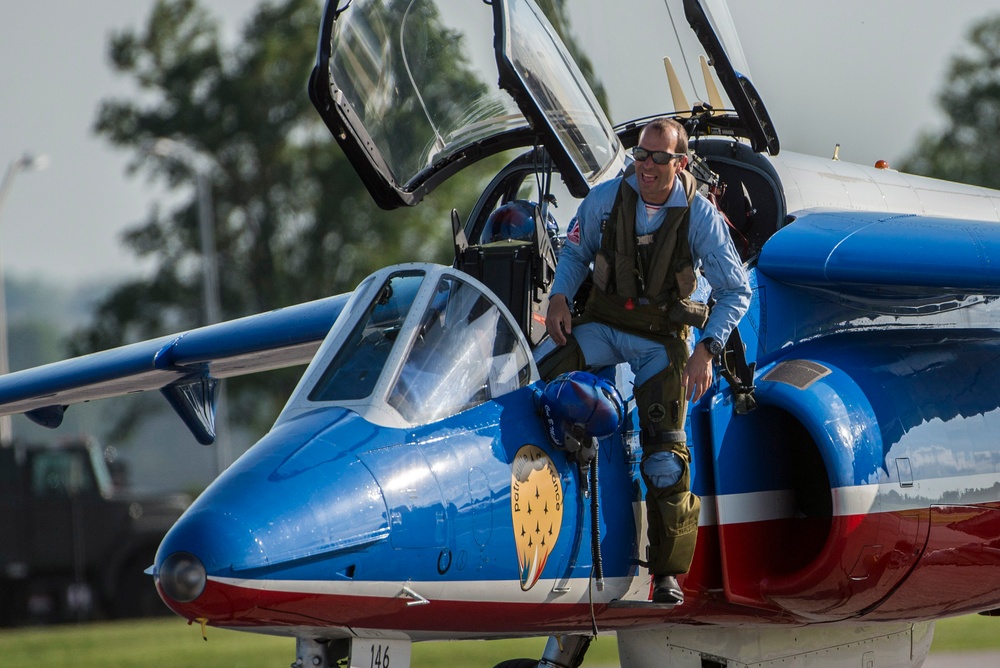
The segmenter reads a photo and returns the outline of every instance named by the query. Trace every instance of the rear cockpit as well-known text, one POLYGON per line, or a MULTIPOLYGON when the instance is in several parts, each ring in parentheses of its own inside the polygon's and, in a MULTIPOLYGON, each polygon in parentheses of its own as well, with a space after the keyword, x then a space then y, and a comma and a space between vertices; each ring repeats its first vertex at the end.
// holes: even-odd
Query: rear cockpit
POLYGON ((655 115, 672 116, 686 125, 706 194, 714 195, 732 224, 732 238, 745 261, 751 261, 786 218, 779 178, 764 154, 777 155, 780 141, 751 79, 741 45, 724 0, 668 0, 655 6, 568 3, 547 14, 532 0, 495 0, 487 4, 445 0, 415 0, 388 4, 374 0, 341 0, 327 5, 309 90, 313 103, 380 207, 413 206, 440 184, 472 163, 507 151, 524 150, 491 183, 472 212, 455 212, 451 221, 456 243, 456 267, 483 281, 506 304, 531 346, 543 339, 548 290, 558 256, 561 235, 566 235, 580 200, 594 186, 621 173, 642 126, 655 115), (523 230, 505 234, 489 225, 491 213, 510 203, 538 214, 522 216, 523 230), (620 48, 621 37, 651 47, 645 58, 620 48), (538 224, 533 238, 529 220, 538 224))
POLYGON ((696 136, 689 143, 690 151, 703 162, 715 180, 715 184, 709 184, 691 167, 703 185, 703 191, 711 190, 716 203, 730 224, 730 233, 736 248, 744 262, 750 262, 758 255, 764 244, 786 221, 786 210, 781 183, 773 166, 767 158, 752 151, 748 145, 739 142, 719 139, 702 139, 696 136))
MULTIPOLYGON (((570 193, 541 148, 522 155, 507 165, 493 180, 456 236, 456 267, 476 277, 494 291, 507 306, 533 346, 541 341, 545 334, 544 324, 549 288, 560 251, 565 242, 581 199, 570 193), (509 233, 503 234, 496 221, 505 208, 515 213, 521 210, 534 212, 530 221, 522 220, 518 228, 508 227, 509 233)), ((729 221, 731 238, 744 263, 752 263, 766 242, 786 222, 786 209, 779 178, 769 159, 755 152, 745 143, 730 139, 693 136, 689 144, 692 162, 688 169, 699 179, 702 193, 714 201, 729 221)), ((622 144, 629 148, 635 145, 641 125, 632 125, 620 133, 622 144)))

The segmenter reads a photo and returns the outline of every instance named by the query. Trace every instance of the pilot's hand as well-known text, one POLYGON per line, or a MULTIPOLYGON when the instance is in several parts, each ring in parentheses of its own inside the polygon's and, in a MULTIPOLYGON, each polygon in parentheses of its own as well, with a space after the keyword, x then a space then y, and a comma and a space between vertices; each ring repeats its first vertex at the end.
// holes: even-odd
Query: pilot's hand
POLYGON ((566 336, 571 333, 572 326, 571 323, 572 316, 569 307, 567 297, 562 294, 554 294, 550 298, 546 319, 546 328, 549 335, 557 344, 561 346, 566 344, 567 340, 566 336))
POLYGON ((694 350, 685 367, 682 378, 682 382, 689 402, 696 402, 701 398, 713 381, 713 359, 711 353, 701 344, 695 346, 694 350))

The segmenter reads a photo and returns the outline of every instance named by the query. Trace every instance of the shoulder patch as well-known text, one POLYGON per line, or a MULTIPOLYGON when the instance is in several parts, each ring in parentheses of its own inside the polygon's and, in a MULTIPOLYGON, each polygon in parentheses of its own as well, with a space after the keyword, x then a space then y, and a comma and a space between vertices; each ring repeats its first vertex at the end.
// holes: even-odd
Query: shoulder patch
POLYGON ((580 229, 578 217, 574 216, 570 222, 567 234, 567 241, 575 245, 579 245, 580 241, 580 229))

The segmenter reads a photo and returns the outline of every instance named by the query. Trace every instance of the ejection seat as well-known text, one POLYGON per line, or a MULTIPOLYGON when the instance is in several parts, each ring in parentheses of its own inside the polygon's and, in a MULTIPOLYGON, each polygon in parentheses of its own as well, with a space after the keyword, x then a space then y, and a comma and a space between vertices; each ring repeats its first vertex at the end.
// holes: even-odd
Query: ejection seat
POLYGON ((527 200, 511 200, 498 207, 490 214, 477 239, 470 244, 465 235, 457 212, 452 212, 453 231, 455 235, 456 267, 483 282, 508 308, 533 348, 545 335, 545 316, 547 312, 549 290, 554 276, 556 257, 553 240, 559 226, 545 208, 527 200))

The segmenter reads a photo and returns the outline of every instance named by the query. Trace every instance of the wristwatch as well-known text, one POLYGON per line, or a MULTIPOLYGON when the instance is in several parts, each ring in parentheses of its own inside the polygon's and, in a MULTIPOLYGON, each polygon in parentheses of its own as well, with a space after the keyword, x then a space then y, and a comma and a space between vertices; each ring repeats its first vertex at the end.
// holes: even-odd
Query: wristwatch
POLYGON ((711 354, 713 358, 717 358, 723 350, 723 345, 719 341, 712 337, 703 337, 699 342, 700 344, 704 344, 705 348, 711 354))

